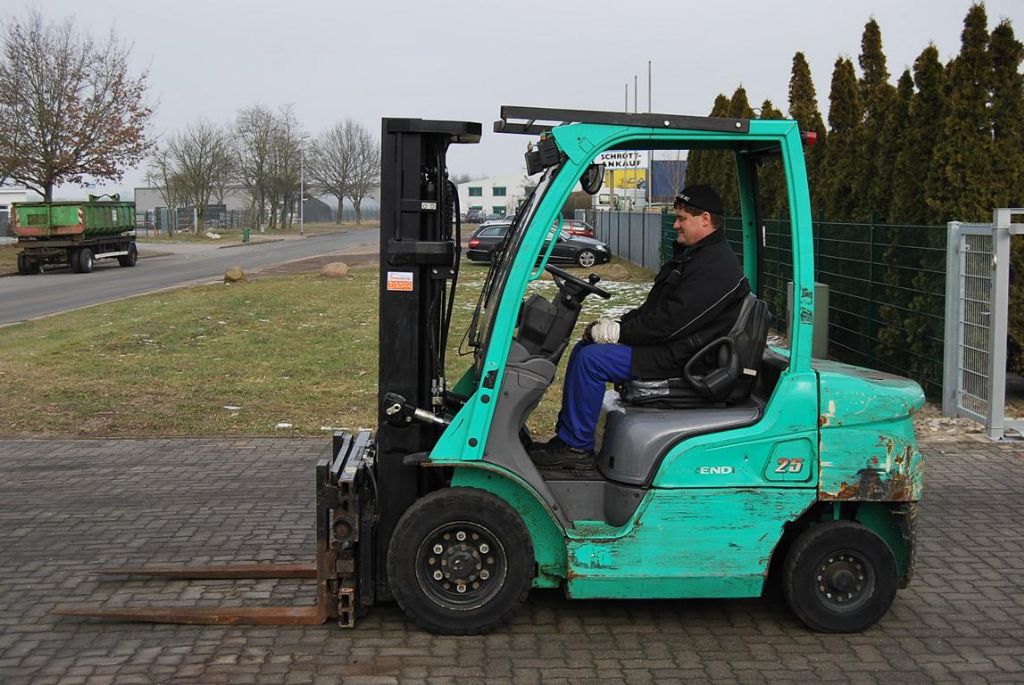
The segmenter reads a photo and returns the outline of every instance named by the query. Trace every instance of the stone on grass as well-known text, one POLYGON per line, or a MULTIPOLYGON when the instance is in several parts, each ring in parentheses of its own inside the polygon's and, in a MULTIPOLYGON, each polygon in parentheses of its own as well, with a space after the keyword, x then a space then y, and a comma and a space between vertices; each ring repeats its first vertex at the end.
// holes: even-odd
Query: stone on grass
POLYGON ((246 282, 247 278, 246 274, 241 267, 235 266, 231 266, 225 271, 224 278, 224 283, 231 283, 246 282))
POLYGON ((621 264, 613 263, 605 266, 603 270, 604 272, 603 279, 611 281, 622 281, 629 280, 630 278, 629 270, 621 264))
POLYGON ((347 264, 343 262, 332 262, 327 264, 321 269, 320 274, 322 277, 329 278, 349 278, 349 268, 347 264))

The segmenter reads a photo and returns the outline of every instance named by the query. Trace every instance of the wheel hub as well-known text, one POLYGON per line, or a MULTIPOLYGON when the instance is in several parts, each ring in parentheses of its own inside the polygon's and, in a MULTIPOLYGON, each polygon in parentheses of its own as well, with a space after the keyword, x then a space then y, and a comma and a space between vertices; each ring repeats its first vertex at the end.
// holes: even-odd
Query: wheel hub
POLYGON ((825 603, 837 607, 857 604, 869 596, 873 585, 873 579, 864 561, 856 555, 845 552, 827 556, 820 564, 815 577, 819 599, 825 603))
POLYGON ((484 602, 499 591, 504 581, 506 564, 503 551, 493 535, 485 528, 474 523, 461 522, 443 526, 434 531, 423 543, 417 556, 417 575, 423 588, 433 601, 450 608, 470 608, 484 602))

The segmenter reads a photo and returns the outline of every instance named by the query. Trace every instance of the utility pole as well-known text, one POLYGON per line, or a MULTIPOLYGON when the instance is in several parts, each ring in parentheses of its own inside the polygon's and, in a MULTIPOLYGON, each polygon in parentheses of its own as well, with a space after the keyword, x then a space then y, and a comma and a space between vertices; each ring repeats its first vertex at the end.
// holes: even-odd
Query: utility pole
MULTIPOLYGON (((654 166, 653 150, 649 150, 648 163, 648 169, 646 182, 647 196, 647 208, 649 212, 652 202, 653 192, 652 188, 653 184, 654 166)), ((653 113, 652 104, 652 61, 648 59, 648 114, 653 113)))

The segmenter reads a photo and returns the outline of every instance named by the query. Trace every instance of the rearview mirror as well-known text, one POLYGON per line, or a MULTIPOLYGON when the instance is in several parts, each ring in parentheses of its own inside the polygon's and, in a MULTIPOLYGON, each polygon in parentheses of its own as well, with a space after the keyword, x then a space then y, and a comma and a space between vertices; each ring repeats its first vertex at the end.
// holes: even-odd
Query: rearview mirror
POLYGON ((580 183, 584 191, 590 195, 595 195, 600 189, 603 184, 605 167, 603 164, 590 164, 581 176, 580 183))

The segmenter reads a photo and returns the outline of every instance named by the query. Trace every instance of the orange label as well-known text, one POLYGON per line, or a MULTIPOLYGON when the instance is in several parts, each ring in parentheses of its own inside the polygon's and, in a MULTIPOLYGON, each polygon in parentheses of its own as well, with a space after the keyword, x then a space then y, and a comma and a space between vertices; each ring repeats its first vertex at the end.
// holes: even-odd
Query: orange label
POLYGON ((413 292, 413 272, 389 272, 387 274, 387 291, 413 292))

